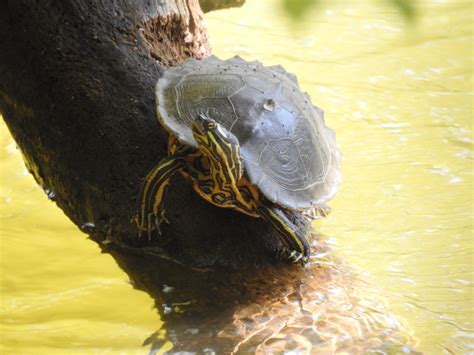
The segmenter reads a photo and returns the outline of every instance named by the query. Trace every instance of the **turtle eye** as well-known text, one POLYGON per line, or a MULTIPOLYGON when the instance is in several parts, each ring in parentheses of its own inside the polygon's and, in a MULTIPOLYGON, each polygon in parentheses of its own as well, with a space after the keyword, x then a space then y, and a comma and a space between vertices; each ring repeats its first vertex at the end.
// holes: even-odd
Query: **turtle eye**
POLYGON ((207 131, 211 130, 215 128, 217 124, 216 123, 213 119, 207 117, 203 114, 199 114, 196 119, 196 121, 195 121, 198 127, 199 128, 205 131, 207 131))
POLYGON ((207 130, 211 130, 215 128, 216 126, 216 125, 215 121, 211 120, 206 120, 204 124, 204 128, 207 130))

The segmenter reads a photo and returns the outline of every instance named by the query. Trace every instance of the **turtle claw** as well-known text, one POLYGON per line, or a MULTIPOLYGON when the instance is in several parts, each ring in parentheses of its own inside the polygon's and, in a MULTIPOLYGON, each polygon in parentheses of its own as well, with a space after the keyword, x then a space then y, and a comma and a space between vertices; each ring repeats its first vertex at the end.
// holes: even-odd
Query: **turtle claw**
POLYGON ((148 231, 148 239, 151 240, 151 233, 153 229, 152 226, 151 220, 153 216, 153 214, 151 213, 149 214, 148 214, 146 230, 148 231))
POLYGON ((168 223, 166 219, 162 218, 164 217, 157 214, 154 214, 154 225, 159 235, 163 234, 162 233, 160 227, 161 224, 164 220, 167 224, 168 223))
POLYGON ((324 204, 320 206, 316 206, 304 212, 303 215, 310 221, 317 219, 323 218, 327 217, 330 213, 332 209, 328 205, 324 204))
POLYGON ((145 231, 147 230, 143 216, 141 219, 138 215, 136 216, 134 216, 131 221, 135 223, 138 229, 138 238, 141 238, 142 236, 143 231, 145 231))
POLYGON ((318 214, 321 216, 326 217, 331 213, 332 209, 330 206, 326 205, 322 205, 318 210, 318 214))
POLYGON ((138 236, 140 239, 145 230, 150 241, 152 238, 152 233, 155 229, 160 236, 162 233, 160 227, 161 223, 164 222, 168 224, 170 223, 168 219, 164 216, 164 211, 158 213, 149 213, 146 218, 146 219, 142 217, 140 221, 138 217, 133 217, 132 221, 136 223, 138 228, 138 236))
POLYGON ((147 218, 147 222, 145 226, 139 226, 140 230, 140 232, 145 229, 148 233, 148 237, 150 241, 152 239, 151 235, 153 230, 156 230, 159 235, 163 235, 161 230, 160 225, 164 222, 168 224, 170 223, 168 219, 164 216, 164 211, 160 211, 162 212, 148 214, 147 218))
POLYGON ((165 211, 164 209, 156 213, 154 213, 155 220, 155 224, 154 222, 157 231, 160 235, 162 234, 161 231, 160 226, 164 221, 166 224, 170 224, 169 220, 165 217, 165 211))
POLYGON ((279 256, 280 260, 286 261, 295 264, 300 264, 305 265, 308 260, 308 257, 299 252, 295 250, 291 250, 286 248, 279 253, 279 256))
POLYGON ((165 210, 164 209, 160 212, 161 222, 165 222, 166 224, 170 224, 170 221, 166 218, 165 214, 165 210))

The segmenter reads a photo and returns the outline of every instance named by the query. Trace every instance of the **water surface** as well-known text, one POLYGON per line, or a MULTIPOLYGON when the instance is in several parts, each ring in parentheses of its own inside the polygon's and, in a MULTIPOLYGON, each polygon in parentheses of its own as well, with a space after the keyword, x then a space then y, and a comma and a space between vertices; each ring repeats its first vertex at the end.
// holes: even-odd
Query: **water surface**
MULTIPOLYGON (((419 1, 417 22, 408 25, 394 9, 377 2, 323 2, 297 27, 281 12, 276 1, 249 0, 242 8, 206 14, 214 54, 225 58, 238 54, 247 59, 259 59, 267 65, 281 64, 299 77, 301 87, 310 94, 315 104, 324 109, 327 122, 337 133, 338 144, 344 155, 343 166, 344 183, 332 203, 333 212, 329 217, 315 223, 316 229, 329 237, 338 255, 347 260, 371 283, 378 286, 377 291, 405 326, 411 328, 419 342, 419 350, 429 354, 446 353, 468 353, 474 351, 473 328, 473 162, 472 132, 473 7, 472 1, 419 1)), ((3 122, 1 128, 0 252, 1 258, 1 353, 12 353, 147 353, 140 345, 152 332, 164 337, 165 329, 149 295, 132 288, 125 273, 63 215, 39 188, 26 170, 3 122)), ((168 341, 162 351, 173 346, 168 341)))

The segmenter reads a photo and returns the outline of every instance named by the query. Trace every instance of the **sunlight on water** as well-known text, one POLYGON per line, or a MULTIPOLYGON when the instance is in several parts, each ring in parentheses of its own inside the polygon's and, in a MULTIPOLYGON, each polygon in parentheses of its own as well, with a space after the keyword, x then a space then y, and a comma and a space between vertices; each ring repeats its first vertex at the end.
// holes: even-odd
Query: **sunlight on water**
MULTIPOLYGON (((472 331, 473 309, 473 191, 472 102, 473 4, 469 1, 419 1, 419 20, 411 27, 392 8, 381 6, 382 2, 325 2, 306 18, 305 23, 295 26, 281 13, 276 1, 249 0, 242 8, 206 14, 214 54, 224 58, 238 54, 249 60, 258 59, 267 65, 281 64, 299 77, 302 88, 309 92, 315 104, 324 109, 328 125, 336 131, 339 146, 343 153, 343 185, 331 204, 334 212, 326 219, 315 223, 316 229, 333 240, 339 253, 375 284, 380 286, 393 311, 411 327, 420 342, 419 349, 426 353, 466 353, 474 351, 472 331)), ((0 192, 1 312, 1 353, 67 353, 71 351, 145 353, 141 342, 163 325, 150 297, 133 289, 110 256, 100 254, 98 247, 76 228, 48 199, 26 172, 19 153, 2 122, 0 129, 1 188, 0 192)))

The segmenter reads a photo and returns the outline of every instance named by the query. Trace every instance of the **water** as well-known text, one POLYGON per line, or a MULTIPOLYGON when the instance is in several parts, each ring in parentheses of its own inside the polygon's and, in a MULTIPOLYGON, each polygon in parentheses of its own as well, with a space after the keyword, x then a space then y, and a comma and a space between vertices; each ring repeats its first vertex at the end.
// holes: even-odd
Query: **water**
MULTIPOLYGON (((338 144, 344 154, 343 167, 344 183, 331 204, 333 211, 325 220, 315 222, 316 229, 329 237, 338 255, 347 261, 377 289, 399 321, 412 330, 419 342, 418 349, 428 354, 473 352, 473 238, 472 133, 473 5, 471 1, 419 1, 418 18, 414 25, 407 24, 394 9, 377 2, 323 2, 297 27, 283 15, 275 1, 249 0, 242 8, 206 14, 214 53, 225 58, 238 54, 247 59, 259 59, 267 65, 281 64, 299 77, 301 86, 310 93, 314 103, 325 110, 328 124, 337 132, 338 144)), ((165 328, 149 295, 133 289, 127 277, 108 254, 100 254, 99 248, 69 222, 27 173, 3 122, 1 128, 0 252, 1 258, 1 353, 117 353, 147 353, 141 343, 152 334, 164 338, 165 328)), ((173 346, 167 340, 161 351, 173 346)))

